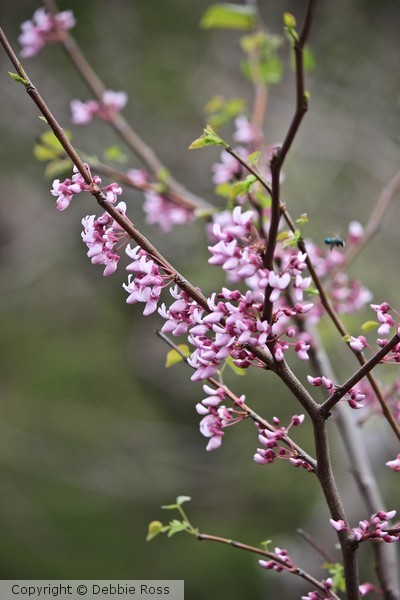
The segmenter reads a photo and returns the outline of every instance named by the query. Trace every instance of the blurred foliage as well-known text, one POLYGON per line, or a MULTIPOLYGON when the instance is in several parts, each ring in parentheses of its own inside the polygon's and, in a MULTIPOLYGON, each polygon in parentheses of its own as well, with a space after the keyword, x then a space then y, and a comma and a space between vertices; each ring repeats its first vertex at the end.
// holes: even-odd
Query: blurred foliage
MULTIPOLYGON (((3 53, 0 58, 2 116, 0 120, 2 192, 1 206, 0 343, 1 439, 0 462, 2 475, 0 567, 2 578, 184 578, 187 598, 202 600, 217 594, 235 600, 250 598, 298 597, 299 584, 277 574, 260 572, 255 558, 230 549, 181 537, 145 542, 148 522, 161 517, 161 506, 182 493, 192 496, 191 519, 200 530, 255 544, 268 537, 322 577, 321 559, 292 532, 300 525, 324 543, 333 545, 334 537, 326 526, 327 513, 313 477, 282 463, 262 468, 251 461, 258 441, 249 422, 227 433, 222 449, 211 455, 205 453, 206 441, 200 435, 194 405, 203 397, 200 385, 188 385, 189 370, 181 363, 165 371, 167 350, 152 332, 160 325, 157 316, 143 320, 139 306, 125 306, 123 269, 109 280, 102 278, 101 269, 90 266, 80 243, 80 218, 96 209, 88 196, 76 202, 65 214, 56 214, 41 164, 33 160, 32 149, 43 127, 32 104, 8 76, 9 65, 3 53)), ((340 2, 319 4, 310 44, 317 66, 307 78, 311 109, 287 162, 284 194, 295 219, 306 211, 310 219, 306 233, 321 238, 344 233, 351 218, 365 222, 381 189, 398 168, 399 104, 400 83, 398 33, 400 6, 395 0, 340 2)), ((243 97, 251 107, 251 88, 240 75, 240 32, 201 31, 199 19, 212 2, 179 0, 115 2, 70 0, 58 6, 73 9, 79 22, 73 33, 109 89, 126 89, 130 99, 124 114, 164 160, 168 169, 191 189, 211 200, 210 164, 218 158, 220 149, 190 154, 186 148, 203 128, 203 107, 217 93, 226 98, 243 97)), ((90 98, 59 47, 51 46, 25 65, 60 122, 70 128, 68 104, 72 98, 90 98)), ((223 283, 217 269, 206 266, 207 251, 202 222, 164 237, 144 225, 143 230, 181 271, 207 293, 223 283)), ((352 268, 378 296, 396 303, 397 252, 384 252, 383 239, 389 248, 398 247, 398 202, 385 218, 381 233, 352 268), (384 259, 385 269, 370 269, 384 259)), ((254 408, 269 418, 278 414, 283 423, 299 408, 271 375, 255 372, 239 379, 227 375, 239 393, 246 393, 254 408)), ((294 89, 292 71, 286 68, 283 82, 271 92, 266 132, 271 143, 283 138, 293 111, 294 89)), ((73 131, 78 148, 99 155, 119 142, 103 123, 73 131)), ((38 4, 32 0, 3 1, 3 27, 16 47, 20 21, 30 18, 38 4)), ((283 10, 291 12, 301 24, 305 2, 290 0, 284 3, 262 3, 263 15, 271 32, 281 34, 283 10)), ((341 345, 327 322, 320 332, 329 341, 328 350, 342 378, 350 373, 341 345)), ((135 222, 143 224, 140 195, 127 190, 124 197, 135 222)), ((371 427, 368 441, 379 462, 384 451, 390 455, 390 441, 377 439, 371 427)), ((306 425, 296 431, 296 440, 312 452, 312 433, 306 425)), ((355 493, 346 471, 338 475, 348 500, 355 493)), ((350 317, 347 324, 357 329, 370 315, 350 317)), ((340 447, 334 451, 339 464, 344 463, 340 447)), ((139 166, 133 158, 126 168, 139 166)))

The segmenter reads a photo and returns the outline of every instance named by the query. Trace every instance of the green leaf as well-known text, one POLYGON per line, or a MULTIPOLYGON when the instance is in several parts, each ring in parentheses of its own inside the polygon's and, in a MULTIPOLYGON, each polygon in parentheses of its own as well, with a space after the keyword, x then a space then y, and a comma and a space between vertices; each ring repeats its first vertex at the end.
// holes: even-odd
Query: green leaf
POLYGON ((122 163, 126 163, 128 159, 128 158, 127 154, 123 152, 121 148, 117 145, 112 145, 105 149, 104 154, 104 159, 112 161, 122 163))
POLYGON ((348 334, 347 334, 342 337, 342 341, 346 343, 350 343, 351 340, 351 336, 348 334))
POLYGON ((304 50, 303 51, 303 56, 304 70, 305 72, 309 72, 313 70, 315 68, 316 64, 315 56, 308 46, 305 46, 304 50))
MULTIPOLYGON (((178 351, 173 349, 167 353, 166 362, 166 368, 168 368, 183 361, 184 359, 178 351)), ((191 354, 189 348, 186 344, 181 344, 176 347, 184 354, 185 357, 187 357, 191 354)))
POLYGON ((371 320, 364 322, 361 326, 361 330, 365 332, 371 331, 379 326, 379 323, 371 320))
POLYGON ((187 523, 178 520, 174 520, 170 522, 169 526, 168 537, 171 537, 177 533, 187 530, 187 523))
POLYGON ((253 185, 253 184, 257 182, 257 178, 253 175, 248 175, 245 180, 237 182, 231 187, 229 195, 230 199, 234 199, 238 196, 242 196, 248 193, 253 185))
POLYGON ((8 72, 10 76, 15 82, 23 84, 25 86, 29 85, 28 84, 28 81, 24 79, 24 78, 17 74, 12 72, 8 72))
POLYGON ((298 243, 302 236, 300 230, 296 229, 292 236, 289 234, 288 238, 283 241, 283 248, 290 247, 294 248, 298 243))
POLYGON ((63 158, 61 159, 55 159, 49 162, 45 169, 44 174, 45 178, 52 180, 71 171, 73 167, 72 161, 68 158, 63 158))
POLYGON ((267 540, 261 541, 260 544, 264 549, 264 550, 268 551, 270 546, 272 542, 273 541, 269 539, 267 540))
POLYGON ((221 139, 210 125, 207 125, 203 132, 202 136, 193 141, 189 147, 189 149, 195 149, 202 148, 208 146, 222 146, 227 147, 227 144, 221 139))
POLYGON ((235 97, 226 100, 221 96, 213 96, 204 108, 204 111, 207 115, 207 119, 211 126, 216 129, 228 123, 240 114, 244 113, 246 109, 246 103, 243 99, 235 97))
POLYGON ((177 497, 176 501, 178 505, 181 505, 186 502, 191 501, 192 498, 190 496, 186 496, 182 495, 177 497))
POLYGON ((149 523, 147 536, 146 537, 146 541, 150 541, 155 537, 161 533, 166 530, 166 529, 160 521, 151 521, 153 522, 149 523))
POLYGON ((54 150, 54 148, 42 145, 43 144, 36 144, 34 147, 33 154, 34 152, 34 157, 39 161, 48 161, 58 157, 59 156, 59 152, 54 150))
POLYGON ((330 574, 332 578, 332 588, 334 592, 345 592, 346 588, 344 574, 344 569, 342 564, 338 563, 324 563, 323 568, 327 569, 330 574))
POLYGON ((243 369, 237 366, 233 363, 233 358, 230 356, 228 356, 225 361, 226 366, 230 368, 236 375, 240 376, 244 376, 247 374, 246 373, 245 369, 243 369))
POLYGON ((245 30, 249 31, 253 28, 256 22, 256 8, 253 6, 245 6, 227 3, 211 5, 203 15, 200 23, 201 27, 208 29, 212 28, 233 29, 245 30))
POLYGON ((246 162, 252 166, 255 165, 257 165, 259 159, 261 155, 261 151, 256 151, 247 156, 246 161, 246 162))
POLYGON ((171 504, 169 505, 163 505, 160 507, 164 510, 171 510, 179 508, 177 504, 171 504))
POLYGON ((292 238, 292 236, 290 232, 286 231, 282 231, 277 237, 277 241, 282 241, 287 240, 292 238))
POLYGON ((303 213, 297 220, 296 218, 296 223, 297 223, 301 226, 302 226, 309 222, 309 221, 308 217, 306 213, 303 213))
POLYGON ((216 194, 225 198, 230 198, 231 196, 231 192, 233 185, 228 183, 224 183, 217 185, 214 190, 216 194))
POLYGON ((313 295, 315 296, 320 295, 319 291, 312 285, 306 289, 305 288, 305 292, 309 295, 313 295))

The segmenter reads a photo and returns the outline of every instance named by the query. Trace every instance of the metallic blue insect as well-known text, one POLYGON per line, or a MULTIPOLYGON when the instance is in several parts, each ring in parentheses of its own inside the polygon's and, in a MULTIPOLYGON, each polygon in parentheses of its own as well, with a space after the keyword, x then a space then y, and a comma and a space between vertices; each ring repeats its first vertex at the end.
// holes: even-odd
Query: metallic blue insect
POLYGON ((344 247, 345 245, 345 241, 337 237, 325 237, 324 239, 324 243, 329 246, 331 251, 334 247, 344 247))

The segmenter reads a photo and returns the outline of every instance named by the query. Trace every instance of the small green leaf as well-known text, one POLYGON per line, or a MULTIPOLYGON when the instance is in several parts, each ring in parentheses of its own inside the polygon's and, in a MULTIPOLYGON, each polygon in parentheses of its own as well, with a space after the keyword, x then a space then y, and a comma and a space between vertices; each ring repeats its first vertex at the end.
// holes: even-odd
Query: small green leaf
POLYGON ((178 520, 174 520, 170 522, 169 526, 168 537, 171 537, 177 533, 187 530, 187 523, 178 520))
POLYGON ((23 84, 25 86, 29 85, 28 84, 28 81, 24 79, 24 78, 17 74, 12 72, 8 72, 10 76, 15 82, 23 84))
POLYGON ((193 141, 190 145, 188 149, 197 149, 202 148, 208 146, 222 146, 227 147, 227 144, 221 139, 210 125, 207 125, 203 132, 202 136, 193 141))
POLYGON ((246 373, 245 369, 243 369, 237 366, 233 363, 233 358, 230 356, 228 356, 225 361, 226 366, 228 366, 236 375, 240 376, 244 376, 247 374, 246 373))
POLYGON ((163 505, 160 507, 164 510, 171 510, 179 508, 177 504, 171 504, 169 505, 163 505))
POLYGON ((49 162, 46 167, 44 173, 45 178, 52 180, 57 178, 60 176, 71 172, 73 165, 72 161, 68 158, 63 158, 61 159, 55 159, 49 162))
POLYGON ((313 286, 312 285, 306 289, 305 288, 305 292, 309 295, 313 295, 315 296, 320 295, 319 291, 313 286))
POLYGON ((248 175, 245 180, 237 182, 231 187, 229 196, 231 200, 239 196, 243 196, 249 192, 253 184, 257 182, 257 178, 253 175, 248 175))
POLYGON ((146 537, 146 541, 150 541, 159 534, 163 532, 165 529, 163 525, 160 521, 151 521, 153 522, 149 523, 147 536, 146 537))
POLYGON ((283 242, 283 248, 290 247, 294 248, 298 243, 301 238, 302 238, 300 230, 296 229, 291 236, 290 232, 289 235, 283 242))
POLYGON ((118 162, 123 164, 127 162, 128 158, 127 154, 123 152, 121 148, 117 145, 112 145, 105 149, 104 154, 104 158, 111 161, 118 162))
POLYGON ((304 70, 305 72, 309 72, 313 70, 314 69, 316 65, 316 61, 313 53, 308 46, 305 46, 304 50, 303 51, 303 56, 304 70))
POLYGON ((38 118, 45 123, 48 124, 48 122, 46 118, 42 115, 39 115, 38 118))
POLYGON ((351 336, 348 334, 347 334, 342 337, 342 341, 346 343, 350 343, 351 340, 351 336))
POLYGON ((192 498, 190 496, 186 496, 182 495, 177 497, 176 501, 178 505, 181 505, 186 502, 191 501, 192 498))
POLYGON ((323 568, 327 569, 330 574, 332 578, 332 588, 334 592, 345 592, 346 588, 344 574, 344 569, 342 564, 338 563, 324 563, 323 568))
POLYGON ((228 183, 224 183, 216 186, 215 190, 214 190, 216 194, 225 198, 230 198, 231 196, 231 192, 233 185, 228 183))
POLYGON ((264 549, 264 550, 268 551, 270 546, 272 542, 273 541, 269 539, 267 540, 261 541, 260 544, 264 549))
POLYGON ((201 27, 208 29, 213 28, 246 30, 248 31, 252 29, 256 22, 256 8, 250 5, 245 6, 227 3, 211 5, 203 15, 200 23, 201 27))
POLYGON ((253 166, 253 165, 257 165, 259 159, 261 155, 261 151, 256 151, 247 156, 246 161, 249 164, 253 166))
POLYGON ((43 144, 36 144, 34 147, 33 154, 34 152, 34 157, 39 161, 48 161, 58 157, 59 156, 59 152, 54 150, 54 148, 42 145, 43 144))
POLYGON ((370 320, 365 322, 361 325, 361 329, 363 332, 367 332, 372 330, 378 327, 380 323, 370 320))
POLYGON ((282 241, 286 240, 290 238, 291 240, 292 236, 291 233, 287 231, 283 231, 276 237, 277 241, 282 241))
MULTIPOLYGON (((167 353, 166 362, 166 368, 168 368, 183 361, 184 359, 178 351, 173 349, 167 353)), ((187 357, 191 354, 189 348, 186 344, 181 344, 177 346, 177 347, 184 356, 187 357)))
POLYGON ((303 213, 297 220, 296 218, 296 223, 297 223, 301 226, 302 226, 309 222, 309 221, 308 217, 306 213, 303 213))
POLYGON ((291 13, 287 12, 285 12, 283 16, 283 22, 285 27, 289 29, 291 29, 295 28, 297 23, 295 17, 291 13))

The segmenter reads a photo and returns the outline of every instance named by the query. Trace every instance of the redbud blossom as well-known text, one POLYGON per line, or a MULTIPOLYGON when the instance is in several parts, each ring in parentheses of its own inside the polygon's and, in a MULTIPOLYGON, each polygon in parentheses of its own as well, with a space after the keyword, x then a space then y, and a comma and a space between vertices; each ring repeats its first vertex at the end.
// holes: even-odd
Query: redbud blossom
POLYGON ((387 466, 394 471, 399 471, 400 473, 400 454, 398 454, 395 460, 389 461, 385 463, 386 465, 387 466))
POLYGON ((63 11, 54 15, 47 13, 46 8, 38 8, 33 15, 32 20, 24 21, 21 25, 22 32, 18 40, 23 47, 20 54, 22 58, 28 58, 38 54, 47 42, 53 42, 62 41, 64 32, 75 26, 75 19, 71 10, 63 11))

